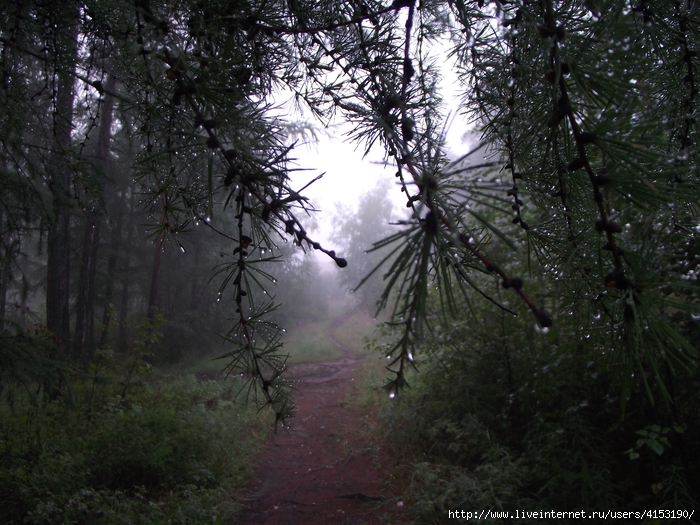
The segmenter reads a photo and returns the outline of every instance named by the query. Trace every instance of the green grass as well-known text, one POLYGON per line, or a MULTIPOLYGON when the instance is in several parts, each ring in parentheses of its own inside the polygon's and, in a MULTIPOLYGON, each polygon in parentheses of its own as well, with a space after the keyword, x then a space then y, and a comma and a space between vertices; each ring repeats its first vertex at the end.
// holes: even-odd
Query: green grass
MULTIPOLYGON (((301 326, 293 327, 287 331, 282 339, 283 343, 280 353, 284 355, 289 354, 288 364, 325 361, 339 359, 343 354, 328 337, 330 326, 329 321, 320 321, 318 322, 308 322, 301 326)), ((227 358, 219 359, 218 356, 225 354, 227 350, 226 346, 222 346, 209 355, 199 355, 183 359, 176 364, 161 366, 158 372, 160 376, 181 375, 189 373, 210 378, 225 378, 224 370, 229 361, 227 358)))
POLYGON ((283 351, 290 354, 290 363, 316 362, 339 359, 345 354, 335 345, 334 340, 355 354, 362 354, 365 343, 365 339, 373 334, 377 321, 373 319, 367 314, 359 312, 351 312, 344 314, 340 312, 334 320, 310 321, 300 326, 292 327, 283 339, 284 344, 283 351))
MULTIPOLYGON (((289 364, 326 361, 342 358, 344 354, 335 344, 333 339, 356 354, 366 353, 365 346, 366 339, 373 337, 378 321, 366 313, 357 311, 347 312, 341 303, 329 305, 328 316, 324 319, 308 320, 302 324, 286 327, 286 331, 282 338, 283 346, 280 353, 289 355, 289 364)), ((159 365, 158 370, 159 377, 174 375, 194 374, 199 377, 216 378, 225 378, 223 370, 227 364, 227 359, 216 359, 227 352, 227 345, 219 345, 207 354, 197 348, 176 363, 159 365)))
POLYGON ((308 322, 301 326, 294 327, 288 330, 286 335, 283 339, 284 345, 282 351, 290 355, 289 364, 299 363, 327 361, 341 358, 343 354, 328 336, 330 324, 328 320, 322 322, 308 322))
POLYGON ((332 334, 335 340, 342 345, 356 353, 365 353, 366 340, 375 334, 376 327, 379 321, 373 318, 368 314, 364 312, 353 312, 345 317, 342 323, 336 325, 333 329, 332 334))
POLYGON ((177 376, 192 374, 200 377, 215 378, 224 378, 226 374, 223 371, 227 363, 227 359, 218 359, 218 356, 226 353, 226 347, 222 346, 216 350, 208 354, 197 354, 193 356, 187 357, 174 364, 164 365, 159 366, 157 371, 158 377, 177 376))

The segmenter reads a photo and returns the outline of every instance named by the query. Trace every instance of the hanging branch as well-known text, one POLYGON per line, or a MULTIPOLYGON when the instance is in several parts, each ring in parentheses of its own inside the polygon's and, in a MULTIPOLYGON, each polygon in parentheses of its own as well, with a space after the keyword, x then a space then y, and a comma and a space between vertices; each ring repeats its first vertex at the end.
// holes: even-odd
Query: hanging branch
POLYGON ((604 249, 611 252, 614 268, 605 278, 605 285, 623 290, 629 286, 640 291, 642 290, 626 277, 622 262, 622 256, 623 250, 618 246, 614 235, 622 232, 620 225, 611 221, 606 210, 601 190, 604 185, 611 181, 607 174, 596 175, 590 164, 586 150, 587 145, 595 142, 597 138, 594 132, 582 130, 575 117, 564 76, 568 68, 559 62, 559 40, 564 39, 566 35, 565 29, 555 24, 552 0, 547 0, 546 5, 545 24, 540 30, 540 34, 544 37, 552 39, 552 53, 555 68, 550 74, 558 87, 559 96, 550 123, 550 127, 557 127, 565 118, 569 122, 578 150, 578 156, 572 159, 566 169, 571 172, 581 169, 585 170, 593 188, 593 196, 600 218, 595 224, 596 232, 605 233, 607 240, 604 249))
MULTIPOLYGON (((435 198, 440 192, 439 173, 431 174, 419 168, 410 145, 416 137, 415 122, 408 113, 407 93, 409 84, 415 73, 410 54, 414 12, 414 2, 406 2, 407 12, 403 53, 403 71, 398 108, 401 116, 401 134, 395 128, 395 124, 389 121, 385 115, 380 114, 381 123, 387 133, 387 141, 397 143, 395 158, 398 169, 397 173, 402 189, 409 196, 408 186, 403 173, 404 166, 419 190, 409 197, 407 206, 412 209, 413 217, 420 218, 419 203, 427 209, 425 217, 419 220, 424 238, 419 260, 412 275, 409 287, 400 294, 412 298, 400 312, 404 320, 392 324, 403 326, 403 334, 390 353, 392 360, 387 368, 395 375, 384 387, 392 396, 406 384, 405 371, 408 366, 414 367, 414 356, 411 350, 414 341, 420 340, 424 320, 426 287, 430 272, 428 266, 433 246, 438 246, 442 239, 455 239, 476 259, 480 261, 487 272, 498 274, 504 288, 512 288, 533 313, 542 327, 551 327, 552 321, 548 313, 534 302, 523 289, 522 278, 510 276, 477 248, 466 234, 459 231, 457 223, 435 198), (395 350, 399 355, 393 357, 395 350)), ((508 194, 513 197, 518 213, 517 220, 526 231, 529 226, 519 217, 519 208, 522 203, 517 194, 517 185, 508 194)), ((507 139, 511 153, 509 165, 514 181, 516 177, 512 147, 512 139, 509 134, 507 139)), ((462 270, 453 265, 458 278, 465 278, 462 270)), ((393 315, 398 315, 395 307, 393 315)))
POLYGON ((224 186, 229 186, 236 181, 246 188, 262 206, 263 210, 261 217, 266 224, 270 220, 270 216, 274 216, 281 222, 285 224, 285 233, 291 236, 299 243, 305 241, 307 245, 328 255, 341 268, 347 266, 347 262, 344 258, 337 256, 334 250, 327 249, 309 236, 299 221, 289 209, 289 203, 300 202, 303 198, 296 192, 289 190, 289 194, 285 199, 269 198, 256 187, 258 176, 244 173, 236 164, 237 153, 232 149, 226 149, 215 133, 216 122, 212 119, 207 119, 203 113, 194 97, 196 90, 195 86, 185 83, 183 78, 184 66, 180 61, 173 57, 166 47, 164 54, 166 62, 171 66, 167 73, 176 83, 178 92, 185 96, 195 115, 195 123, 199 123, 204 129, 208 135, 207 144, 210 148, 219 151, 228 167, 224 182, 224 186))

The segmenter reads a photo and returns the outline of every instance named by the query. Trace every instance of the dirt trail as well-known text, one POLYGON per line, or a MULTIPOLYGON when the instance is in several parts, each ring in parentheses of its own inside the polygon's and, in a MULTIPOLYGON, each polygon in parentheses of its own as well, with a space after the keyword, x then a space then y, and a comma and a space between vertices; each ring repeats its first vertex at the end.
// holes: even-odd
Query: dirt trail
POLYGON ((346 403, 346 396, 359 377, 358 369, 361 359, 331 339, 334 344, 343 351, 345 357, 334 361, 293 365, 288 372, 289 377, 298 380, 295 398, 297 413, 290 431, 278 430, 262 451, 241 523, 274 525, 289 524, 308 525, 333 524, 371 524, 388 523, 379 516, 389 512, 393 515, 390 522, 395 525, 401 523, 398 515, 402 509, 386 485, 391 459, 381 448, 368 445, 365 429, 370 422, 370 416, 346 403))

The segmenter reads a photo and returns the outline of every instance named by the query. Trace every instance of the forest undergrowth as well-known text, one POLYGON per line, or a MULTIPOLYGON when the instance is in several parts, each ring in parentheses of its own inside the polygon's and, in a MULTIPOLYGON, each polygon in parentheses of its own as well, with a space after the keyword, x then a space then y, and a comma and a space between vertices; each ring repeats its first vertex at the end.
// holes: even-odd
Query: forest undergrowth
MULTIPOLYGON (((52 358, 55 340, 40 327, 32 333, 8 330, 1 335, 8 359, 0 365, 0 390, 0 524, 161 524, 232 523, 239 515, 241 499, 256 465, 254 459, 270 428, 269 413, 247 400, 244 380, 238 376, 226 377, 224 361, 214 357, 224 352, 218 346, 206 352, 200 349, 174 362, 156 323, 145 322, 138 330, 139 335, 125 355, 106 350, 98 352, 86 371, 70 368, 52 358)), ((312 362, 340 356, 328 351, 330 337, 347 347, 358 348, 375 323, 368 315, 340 310, 336 318, 303 323, 290 329, 284 347, 292 363, 312 362)))
POLYGON ((236 397, 244 383, 240 378, 213 380, 183 369, 177 374, 162 374, 148 362, 155 358, 148 350, 159 338, 153 331, 125 355, 115 355, 108 351, 98 352, 86 372, 64 369, 57 373, 60 363, 51 361, 52 339, 40 330, 34 334, 4 332, 2 343, 13 358, 13 369, 3 366, 0 414, 0 524, 157 524, 230 523, 240 509, 239 500, 255 466, 252 460, 270 426, 267 414, 247 405, 243 396, 236 397), (37 362, 41 362, 46 373, 37 375, 37 362), (49 379, 64 376, 60 384, 49 379))
MULTIPOLYGON (((700 463, 695 452, 700 444, 699 373, 665 372, 665 385, 673 395, 674 406, 666 405, 658 394, 654 405, 639 382, 625 401, 620 399, 616 366, 592 341, 601 319, 584 312, 570 312, 548 334, 533 328, 531 320, 515 318, 495 307, 480 307, 473 320, 439 325, 425 341, 406 390, 397 396, 390 396, 379 386, 386 376, 381 365, 367 367, 366 383, 371 392, 363 401, 381 411, 385 436, 404 459, 397 468, 397 476, 407 480, 406 498, 417 524, 445 524, 450 510, 486 510, 515 512, 547 510, 566 511, 675 511, 677 517, 698 509, 700 463), (580 326, 588 327, 582 335, 574 332, 580 326)), ((677 324, 689 340, 698 340, 700 325, 692 318, 678 314, 677 324)), ((377 350, 390 349, 380 338, 369 344, 377 350)), ((646 518, 641 523, 656 523, 662 520, 646 518)), ((529 523, 528 519, 503 521, 529 523)))

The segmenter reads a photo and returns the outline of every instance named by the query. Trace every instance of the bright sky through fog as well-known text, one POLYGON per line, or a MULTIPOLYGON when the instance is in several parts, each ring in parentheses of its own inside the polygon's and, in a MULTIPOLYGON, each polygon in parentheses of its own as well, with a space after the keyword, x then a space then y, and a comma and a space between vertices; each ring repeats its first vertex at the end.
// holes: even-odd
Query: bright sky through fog
MULTIPOLYGON (((320 135, 318 144, 310 144, 297 147, 293 155, 300 167, 313 168, 313 171, 299 172, 293 175, 294 187, 302 187, 317 175, 325 172, 324 176, 303 192, 322 213, 318 218, 320 223, 327 223, 328 215, 335 213, 340 203, 356 209, 361 196, 371 189, 381 179, 393 179, 397 168, 391 164, 382 165, 382 151, 377 146, 366 158, 362 158, 364 146, 346 141, 346 137, 336 131, 332 136, 320 135)), ((397 187, 396 204, 402 206, 405 200, 397 187)), ((324 239, 331 232, 323 232, 324 239)))
MULTIPOLYGON (((292 188, 298 190, 322 173, 326 174, 302 192, 319 211, 316 215, 319 229, 311 236, 325 247, 335 249, 329 238, 333 230, 332 220, 341 203, 353 209, 357 209, 360 198, 382 179, 395 180, 396 166, 392 163, 383 165, 384 153, 378 142, 364 159, 366 144, 351 142, 346 135, 352 128, 339 117, 325 133, 322 128, 317 135, 317 142, 297 145, 290 156, 297 159, 294 167, 309 170, 293 172, 292 177, 292 188)), ((462 138, 468 129, 466 117, 459 114, 460 100, 456 73, 451 62, 445 59, 448 53, 444 45, 434 53, 440 57, 443 76, 440 89, 443 97, 444 116, 450 115, 449 126, 447 134, 447 150, 459 155, 465 153, 467 145, 463 143, 462 138)), ((288 102, 281 105, 287 112, 286 119, 290 121, 307 121, 317 128, 321 128, 321 124, 310 117, 293 112, 292 94, 280 94, 278 100, 288 102)), ((395 204, 397 217, 405 210, 406 198, 397 185, 391 196, 395 204)), ((298 215, 299 219, 303 221, 303 215, 298 215)))
MULTIPOLYGON (((344 123, 335 125, 325 133, 321 130, 316 143, 298 144, 290 156, 296 159, 296 167, 309 170, 295 172, 292 176, 292 187, 298 190, 318 175, 325 172, 324 176, 310 186, 303 192, 319 211, 318 218, 320 230, 316 235, 320 242, 326 243, 332 229, 329 220, 336 211, 340 202, 356 210, 360 198, 383 178, 395 180, 396 166, 392 163, 383 165, 384 151, 377 143, 367 156, 363 159, 366 144, 351 142, 345 134, 352 129, 344 123)), ((442 88, 446 110, 453 112, 447 138, 448 150, 460 154, 467 152, 461 138, 468 129, 465 117, 458 114, 459 101, 456 94, 456 78, 449 70, 445 75, 442 88), (444 82, 448 79, 452 80, 448 85, 444 82)), ((397 185, 392 197, 397 207, 397 212, 405 208, 406 198, 397 185)))

